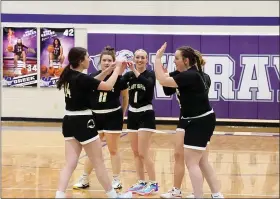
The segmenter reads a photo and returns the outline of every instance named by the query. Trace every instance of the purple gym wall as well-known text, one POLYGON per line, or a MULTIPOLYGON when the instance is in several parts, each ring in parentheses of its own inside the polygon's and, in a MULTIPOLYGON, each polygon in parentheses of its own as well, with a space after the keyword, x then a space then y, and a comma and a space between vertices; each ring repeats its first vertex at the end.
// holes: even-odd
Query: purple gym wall
MULTIPOLYGON (((125 50, 133 52, 140 48, 145 49, 149 54, 149 68, 153 69, 153 62, 155 53, 165 40, 168 44, 165 56, 163 58, 163 62, 169 71, 173 71, 175 67, 173 63, 175 49, 182 45, 188 45, 198 50, 203 54, 206 61, 205 72, 209 74, 212 80, 212 83, 209 95, 212 105, 216 113, 218 118, 247 119, 271 119, 275 120, 279 119, 279 101, 280 97, 279 88, 279 36, 211 36, 189 35, 147 35, 139 34, 135 35, 129 34, 88 34, 88 48, 92 61, 89 72, 95 71, 98 66, 98 55, 106 45, 110 45, 118 51, 125 50)), ((155 90, 154 103, 154 107, 157 117, 179 117, 179 108, 175 97, 167 97, 162 95, 161 87, 157 85, 155 90)))

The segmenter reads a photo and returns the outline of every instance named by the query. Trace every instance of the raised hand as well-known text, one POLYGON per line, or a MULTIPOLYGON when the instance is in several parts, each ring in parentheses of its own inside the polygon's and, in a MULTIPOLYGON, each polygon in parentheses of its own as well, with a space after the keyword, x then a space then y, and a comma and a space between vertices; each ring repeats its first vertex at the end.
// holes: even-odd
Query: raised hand
POLYGON ((111 74, 111 72, 117 67, 115 66, 117 65, 113 64, 111 65, 104 70, 104 71, 106 74, 107 75, 111 74))
POLYGON ((157 52, 156 54, 156 58, 161 58, 166 49, 167 45, 167 42, 165 42, 157 52))

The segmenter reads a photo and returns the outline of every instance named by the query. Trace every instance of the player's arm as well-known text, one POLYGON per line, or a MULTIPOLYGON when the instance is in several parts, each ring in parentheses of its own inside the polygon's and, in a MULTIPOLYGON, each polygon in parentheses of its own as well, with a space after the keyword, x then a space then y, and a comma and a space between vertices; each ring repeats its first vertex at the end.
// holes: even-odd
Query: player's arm
POLYGON ((135 75, 138 79, 144 86, 150 88, 148 87, 153 87, 154 85, 155 80, 155 76, 153 74, 148 77, 145 77, 142 72, 141 75, 135 68, 134 66, 130 66, 130 68, 135 75))
POLYGON ((100 72, 102 73, 100 73, 93 78, 100 80, 101 81, 103 81, 106 77, 106 76, 110 74, 115 68, 115 66, 110 66, 103 71, 100 72))
POLYGON ((126 64, 124 64, 121 62, 118 61, 114 63, 109 67, 115 67, 115 68, 112 74, 109 79, 105 82, 106 81, 101 81, 101 83, 100 83, 98 88, 96 89, 101 90, 108 91, 112 90, 114 86, 119 75, 121 75, 124 71, 126 67, 126 64))
POLYGON ((173 77, 166 76, 161 66, 162 66, 161 59, 161 57, 156 57, 155 64, 155 74, 157 79, 162 86, 168 87, 177 88, 178 86, 174 80, 173 77))
POLYGON ((93 77, 89 75, 86 75, 82 73, 80 75, 78 79, 77 77, 77 84, 85 90, 87 91, 90 90, 99 90, 108 91, 112 90, 115 83, 119 75, 120 72, 121 74, 124 70, 124 67, 122 67, 122 63, 113 63, 118 66, 116 68, 111 76, 106 82, 98 80, 93 77))
POLYGON ((122 106, 121 104, 123 113, 123 119, 125 116, 125 114, 127 110, 129 102, 129 94, 128 89, 128 88, 121 91, 122 101, 122 106))
POLYGON ((179 87, 178 86, 176 82, 174 81, 173 77, 167 77, 165 73, 162 66, 163 64, 161 62, 161 58, 166 48, 167 44, 166 41, 162 46, 157 52, 156 54, 155 65, 155 74, 157 79, 162 86, 170 87, 175 88, 179 87))
POLYGON ((26 49, 28 49, 30 48, 22 44, 22 47, 26 49))
POLYGON ((60 46, 60 56, 59 54, 60 58, 63 54, 63 48, 64 47, 60 46))
MULTIPOLYGON (((174 94, 175 92, 176 94, 176 89, 174 88, 163 86, 163 90, 165 95, 170 96, 174 94)), ((166 71, 163 72, 165 72, 165 76, 169 77, 173 77, 178 74, 180 73, 180 72, 176 70, 177 71, 174 71, 170 73, 166 73, 166 71)))
POLYGON ((127 110, 129 102, 129 96, 128 87, 127 83, 124 78, 121 77, 120 80, 120 87, 122 99, 122 103, 123 119, 125 116, 125 114, 127 110))

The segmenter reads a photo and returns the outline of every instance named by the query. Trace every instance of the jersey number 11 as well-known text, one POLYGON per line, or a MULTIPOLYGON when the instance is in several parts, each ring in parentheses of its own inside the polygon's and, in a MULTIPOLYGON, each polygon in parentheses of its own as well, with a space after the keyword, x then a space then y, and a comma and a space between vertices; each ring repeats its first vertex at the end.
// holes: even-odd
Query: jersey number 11
POLYGON ((107 92, 100 92, 99 99, 98 101, 101 102, 106 102, 107 94, 107 92))

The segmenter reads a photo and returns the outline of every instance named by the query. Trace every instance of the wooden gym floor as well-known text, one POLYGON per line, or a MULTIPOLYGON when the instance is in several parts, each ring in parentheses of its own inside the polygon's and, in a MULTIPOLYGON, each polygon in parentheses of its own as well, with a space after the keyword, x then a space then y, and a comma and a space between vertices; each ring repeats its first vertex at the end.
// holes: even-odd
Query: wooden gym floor
MULTIPOLYGON (((217 127, 210 145, 210 160, 215 170, 222 185, 222 192, 226 198, 279 198, 279 129, 275 128, 255 128, 233 127, 217 127)), ((60 170, 64 163, 64 141, 60 131, 60 124, 32 123, 12 123, 2 122, 2 183, 1 198, 53 198, 56 190, 60 170)), ((153 196, 158 198, 160 193, 168 191, 173 185, 173 169, 174 161, 172 145, 172 138, 174 137, 171 133, 175 128, 175 126, 167 126, 157 125, 158 130, 171 130, 164 133, 156 133, 153 137, 152 149, 151 154, 155 162, 156 174, 160 187, 159 193, 153 196)), ((102 188, 98 182, 93 172, 91 176, 91 187, 85 190, 72 190, 72 186, 78 179, 82 173, 84 158, 84 152, 82 152, 79 164, 70 181, 67 193, 67 197, 80 198, 90 198, 106 197, 102 188)), ((121 144, 122 168, 121 177, 123 184, 125 190, 134 183, 136 175, 134 166, 133 157, 126 134, 124 133, 121 139, 121 144)), ((191 185, 187 171, 182 186, 184 197, 192 191, 191 185)), ((110 176, 112 173, 109 153, 105 143, 103 149, 106 163, 110 176)), ((205 197, 209 197, 210 191, 206 182, 204 184, 205 197)))

